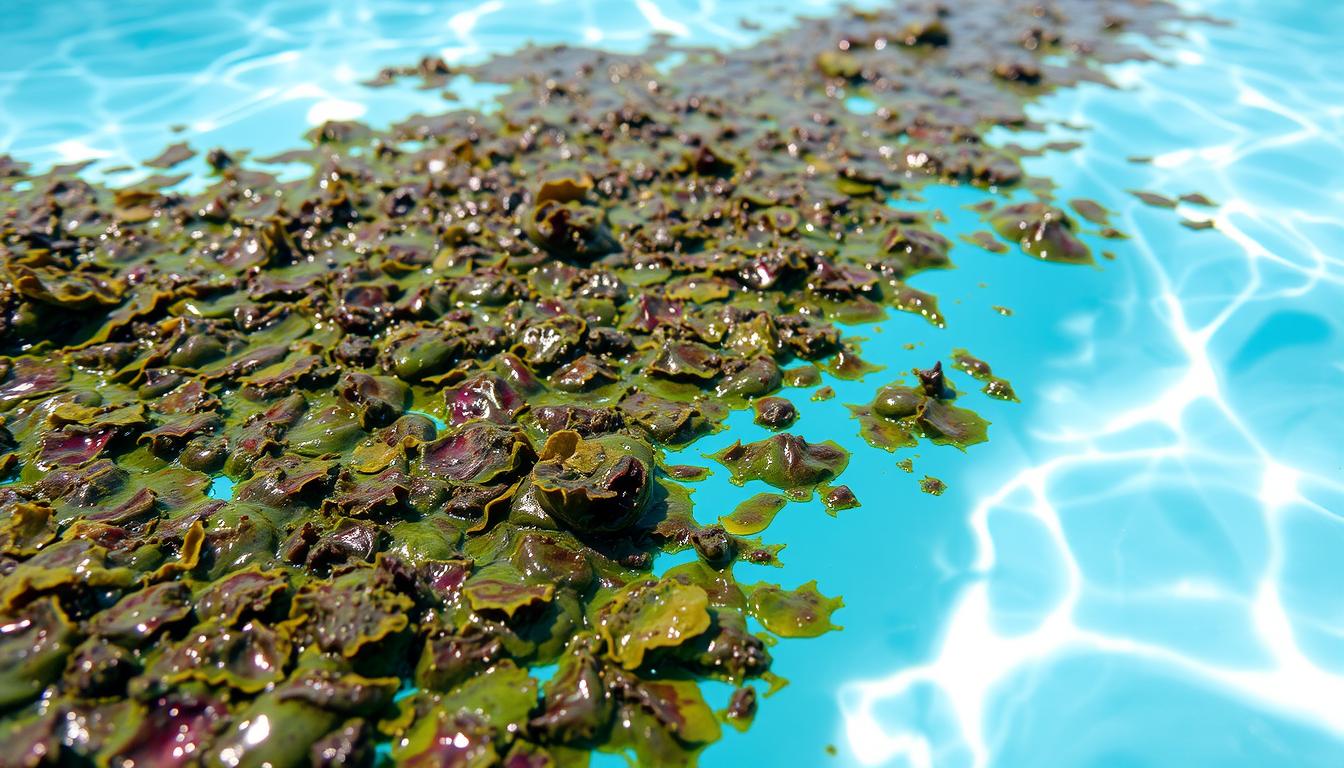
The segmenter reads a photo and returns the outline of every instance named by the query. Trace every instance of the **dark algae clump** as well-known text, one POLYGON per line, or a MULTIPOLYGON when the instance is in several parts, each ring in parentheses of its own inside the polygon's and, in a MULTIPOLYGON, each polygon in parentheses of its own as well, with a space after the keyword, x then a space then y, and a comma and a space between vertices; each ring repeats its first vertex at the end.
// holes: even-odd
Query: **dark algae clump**
POLYGON ((796 407, 785 398, 773 396, 759 398, 754 404, 755 416, 754 420, 756 424, 773 429, 783 429, 791 426, 798 416, 796 407))
MULTIPOLYGON (((707 526, 695 522, 688 485, 706 472, 664 463, 661 452, 718 431, 732 408, 780 409, 774 392, 870 373, 845 326, 905 310, 942 326, 936 298, 910 284, 922 272, 952 266, 935 218, 893 208, 930 182, 1030 188, 1015 150, 983 141, 991 128, 1033 129, 1025 104, 1049 89, 1103 77, 1095 66, 1145 55, 1121 34, 1156 36, 1179 13, 1165 2, 1057 2, 1048 7, 971 0, 951 6, 909 3, 809 22, 736 53, 692 49, 665 72, 666 45, 640 55, 535 47, 461 71, 435 58, 379 73, 378 84, 411 75, 438 89, 459 75, 508 86, 496 109, 416 116, 383 130, 341 121, 314 128, 305 147, 261 161, 233 149, 205 153, 212 175, 193 193, 165 174, 119 189, 84 181, 75 165, 40 173, 0 156, 0 743, 16 765, 366 766, 376 758, 407 766, 583 766, 594 749, 629 753, 642 766, 689 766, 726 724, 743 728, 757 714, 756 679, 776 688, 768 642, 829 632, 841 602, 807 585, 738 584, 735 562, 777 565, 781 545, 756 539, 786 497, 758 500, 707 526), (728 707, 716 714, 697 685, 712 678, 735 686, 728 707), (269 161, 311 165, 310 177, 284 182, 265 170, 269 161), (685 550, 696 558, 654 577, 655 557, 685 550), (846 93, 873 101, 871 115, 844 109, 846 93), (530 671, 553 664, 557 672, 542 683, 530 671)), ((926 440, 964 447, 986 439, 987 423, 965 408, 936 365, 852 408, 868 441, 892 449, 926 440)), ((761 480, 795 499, 820 491, 832 512, 858 503, 837 480, 849 460, 843 449, 783 432, 715 455, 738 483, 761 480)), ((1043 200, 1000 207, 989 216, 1001 235, 1040 259, 1081 263, 1091 258, 1064 211, 1043 200)), ((167 171, 196 153, 173 145, 148 164, 167 171)))
POLYGON ((860 502, 847 485, 839 485, 834 487, 826 489, 822 499, 827 512, 833 516, 840 511, 860 507, 860 502))

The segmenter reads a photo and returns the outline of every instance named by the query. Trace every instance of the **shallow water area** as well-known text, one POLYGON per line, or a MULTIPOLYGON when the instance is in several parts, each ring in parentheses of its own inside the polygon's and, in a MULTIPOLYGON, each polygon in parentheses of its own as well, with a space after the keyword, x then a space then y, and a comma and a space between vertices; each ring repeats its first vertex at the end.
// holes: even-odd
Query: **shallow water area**
MULTIPOLYGON (((1097 199, 1130 240, 1087 239, 1095 253, 1114 252, 1095 268, 1063 266, 985 250, 957 239, 986 227, 969 207, 991 196, 967 187, 930 187, 924 197, 944 212, 956 270, 922 274, 914 284, 939 296, 946 330, 906 312, 858 329, 864 358, 887 367, 859 382, 823 377, 837 396, 813 402, 810 390, 784 389, 802 414, 793 431, 813 441, 836 440, 853 454, 843 478, 864 506, 827 517, 819 500, 787 505, 765 532, 766 541, 786 544, 783 569, 739 565, 740 580, 771 579, 793 586, 816 577, 824 594, 844 596, 840 632, 774 646, 775 669, 792 683, 766 700, 748 733, 731 731, 701 758, 706 766, 763 765, 1337 765, 1344 746, 1344 721, 1336 705, 1344 691, 1344 611, 1335 571, 1344 547, 1340 388, 1343 383, 1344 190, 1344 70, 1335 57, 1344 11, 1327 3, 1217 0, 1198 7, 1235 25, 1191 28, 1187 42, 1157 51, 1174 66, 1146 63, 1115 68, 1122 91, 1090 86, 1055 94, 1033 108, 1049 135, 999 134, 1000 142, 1081 141, 1081 148, 1028 160, 1031 172, 1055 180, 1058 200, 1097 199), (1013 383, 1021 404, 987 398, 972 377, 948 368, 961 399, 992 422, 990 443, 961 450, 926 445, 890 454, 865 445, 845 405, 868 402, 878 386, 951 354, 964 346, 1013 383), (1206 193, 1217 206, 1180 205, 1175 211, 1145 206, 1129 192, 1206 193), (919 491, 926 474, 947 482, 941 497, 919 491), (1212 218, 1214 232, 1183 228, 1181 218, 1212 218)), ((440 47, 476 57, 540 38, 637 49, 656 30, 696 44, 738 45, 757 33, 738 28, 739 16, 775 26, 788 19, 751 4, 707 5, 660 2, 552 4, 526 19, 508 2, 487 2, 444 15, 417 4, 379 3, 328 14, 284 3, 256 12, 217 2, 196 10, 138 9, 74 38, 67 18, 28 8, 32 21, 0 34, 0 110, 12 116, 0 149, 40 164, 102 156, 99 168, 149 157, 178 136, 166 126, 181 121, 191 144, 286 149, 306 127, 329 117, 358 117, 377 123, 445 105, 437 92, 362 89, 355 83, 382 67, 440 47), (181 41, 205 29, 213 36, 194 47, 181 41), (69 40, 46 53, 42 38, 69 40)), ((700 522, 711 522, 766 486, 736 486, 704 455, 770 434, 739 410, 726 429, 669 458, 715 469, 693 488, 700 522)), ((228 479, 219 477, 210 495, 231 496, 228 479)), ((872 106, 853 96, 846 106, 858 114, 872 106)))

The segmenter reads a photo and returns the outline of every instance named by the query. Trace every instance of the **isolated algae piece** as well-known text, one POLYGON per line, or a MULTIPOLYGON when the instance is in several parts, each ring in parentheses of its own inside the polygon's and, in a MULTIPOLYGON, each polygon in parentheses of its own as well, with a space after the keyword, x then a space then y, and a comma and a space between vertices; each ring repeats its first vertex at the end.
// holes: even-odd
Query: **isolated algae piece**
POLYGON ((940 479, 930 476, 925 476, 920 482, 921 490, 925 493, 936 496, 941 495, 947 488, 946 484, 940 479))
POLYGON ((788 499, 778 494, 768 493, 759 493, 742 502, 728 515, 720 517, 720 523, 727 532, 736 535, 752 535, 762 532, 768 527, 775 517, 788 503, 788 499))
POLYGON ((827 513, 834 517, 840 511, 856 508, 862 505, 847 484, 823 489, 822 499, 827 513))
POLYGON ((920 438, 937 444, 953 445, 962 449, 987 440, 989 423, 972 411, 951 404, 956 396, 945 384, 941 363, 937 363, 933 368, 913 371, 922 382, 916 389, 897 382, 879 389, 873 401, 866 405, 847 406, 860 424, 860 433, 871 445, 890 451, 917 445, 920 438))
POLYGON ((1177 201, 1164 195, 1142 190, 1129 190, 1131 194, 1147 205, 1155 207, 1174 209, 1177 205, 1177 201))
POLYGON ((831 615, 845 604, 841 598, 828 598, 817 591, 817 583, 814 579, 794 590, 785 590, 775 585, 759 584, 750 590, 750 608, 752 613, 770 631, 782 637, 815 637, 840 628, 831 622, 831 615))
POLYGON ((778 489, 789 491, 809 491, 819 484, 838 476, 848 464, 849 453, 832 441, 814 444, 790 433, 782 433, 760 441, 744 444, 739 441, 712 456, 732 472, 731 481, 739 485, 758 479, 778 489))
POLYGON ((1074 222, 1063 210, 1044 203, 1032 202, 1006 205, 997 209, 990 214, 989 220, 999 235, 1010 241, 1017 242, 1025 253, 1042 260, 1078 264, 1089 264, 1093 262, 1090 250, 1074 233, 1074 222))
POLYGON ((1069 206, 1082 217, 1090 223, 1103 226, 1108 223, 1110 212, 1100 204, 1095 201, 1083 198, 1077 198, 1069 200, 1069 206))
POLYGON ((1178 197, 1180 201, 1195 205, 1206 207, 1216 207, 1217 203, 1202 193, 1184 193, 1178 197))
POLYGON ((1008 401, 1017 402, 1018 399, 1009 381, 994 374, 990 365, 986 362, 974 356, 965 349, 957 349, 953 351, 952 358, 957 368, 967 373, 976 379, 984 383, 982 390, 986 394, 997 399, 1008 401))

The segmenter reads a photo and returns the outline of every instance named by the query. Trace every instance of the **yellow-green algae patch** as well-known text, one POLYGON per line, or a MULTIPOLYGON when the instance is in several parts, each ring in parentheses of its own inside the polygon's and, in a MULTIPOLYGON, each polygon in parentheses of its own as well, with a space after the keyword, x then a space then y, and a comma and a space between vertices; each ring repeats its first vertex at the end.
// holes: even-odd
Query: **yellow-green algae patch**
POLYGON ((730 533, 737 535, 753 535, 766 530, 775 517, 788 503, 788 497, 772 493, 760 493, 754 495, 741 503, 728 515, 720 517, 720 524, 730 533))

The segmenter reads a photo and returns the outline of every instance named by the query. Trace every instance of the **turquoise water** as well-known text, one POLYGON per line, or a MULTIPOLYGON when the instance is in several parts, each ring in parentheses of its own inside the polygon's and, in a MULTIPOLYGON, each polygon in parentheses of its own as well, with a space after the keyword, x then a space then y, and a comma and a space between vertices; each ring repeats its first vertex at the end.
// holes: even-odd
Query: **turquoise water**
POLYGON ((216 475, 211 478, 211 483, 207 489, 207 495, 211 498, 226 501, 232 499, 234 490, 235 482, 227 476, 221 475, 216 475))
MULTIPOLYGON (((1087 87, 1055 95, 1033 108, 1048 136, 1000 135, 1002 141, 1079 140, 1081 150, 1029 160, 1030 171, 1056 180, 1059 198, 1090 197, 1109 207, 1131 240, 1093 245, 1118 256, 1095 269, 1060 267, 957 243, 952 271, 922 275, 915 284, 940 296, 946 331, 904 314, 862 329, 864 357, 888 367, 863 382, 828 381, 838 397, 817 403, 796 392, 803 415, 795 430, 809 439, 836 439, 855 453, 845 479, 865 505, 831 520, 817 503, 789 506, 764 536, 787 545, 784 569, 754 569, 789 586, 816 578, 823 593, 844 595, 843 632, 775 646, 776 670, 793 682, 765 703, 754 728, 709 749, 704 765, 1119 766, 1335 766, 1344 762, 1343 512, 1344 246, 1344 7, 1334 2, 1213 0, 1193 6, 1237 23, 1199 27, 1159 55, 1170 63, 1129 64, 1112 71, 1122 90, 1087 87), (844 408, 911 367, 946 357, 964 346, 1011 380, 1023 403, 1004 403, 981 396, 966 376, 951 375, 969 404, 992 421, 991 441, 967 452, 926 446, 894 456, 864 446, 844 408), (1140 205, 1128 189, 1205 193, 1220 205, 1167 211, 1140 205), (919 493, 917 480, 927 473, 949 484, 940 498, 919 493), (1195 232, 1179 225, 1180 216, 1214 217, 1218 230, 1195 232), (913 476, 895 465, 913 456, 913 476)), ((102 157, 101 167, 151 157, 180 134, 197 146, 250 146, 264 152, 287 149, 310 124, 335 115, 379 122, 449 104, 435 92, 360 89, 355 83, 384 65, 442 49, 451 57, 478 57, 534 39, 637 48, 656 30, 689 42, 739 46, 759 33, 738 27, 744 15, 770 26, 788 22, 784 4, 655 1, 552 3, 518 14, 521 3, 351 3, 334 13, 312 2, 230 3, 217 0, 192 9, 164 3, 22 6, 0 34, 0 149, 39 163, 102 157)), ((721 471, 696 487, 697 513, 707 522, 761 488, 732 486, 721 471)), ((948 216, 947 236, 979 229, 974 190, 939 187, 928 195, 948 216)), ((764 433, 739 412, 728 431, 702 441, 678 460, 704 464, 700 454, 764 433)), ((489 94, 463 86, 458 99, 474 104, 489 94)))

